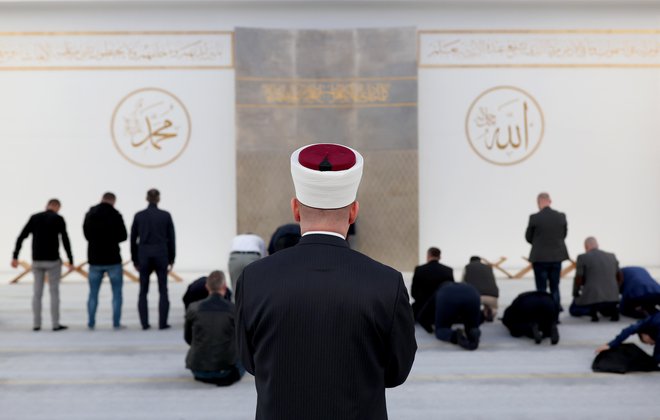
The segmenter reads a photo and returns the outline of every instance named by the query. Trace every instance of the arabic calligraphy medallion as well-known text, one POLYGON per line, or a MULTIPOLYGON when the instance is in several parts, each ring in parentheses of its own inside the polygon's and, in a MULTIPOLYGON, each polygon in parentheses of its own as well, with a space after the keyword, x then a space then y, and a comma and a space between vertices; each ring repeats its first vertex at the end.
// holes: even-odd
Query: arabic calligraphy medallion
POLYGON ((469 144, 478 156, 491 163, 499 165, 511 165, 519 163, 531 156, 540 146, 544 131, 544 120, 542 111, 536 100, 528 93, 522 89, 510 86, 498 86, 482 92, 472 103, 466 117, 466 133, 469 144))
POLYGON ((190 140, 191 128, 190 117, 187 110, 181 101, 171 93, 159 88, 143 88, 130 93, 119 102, 112 116, 111 128, 112 138, 115 146, 121 155, 133 164, 143 167, 154 168, 165 166, 176 160, 185 150, 190 140))

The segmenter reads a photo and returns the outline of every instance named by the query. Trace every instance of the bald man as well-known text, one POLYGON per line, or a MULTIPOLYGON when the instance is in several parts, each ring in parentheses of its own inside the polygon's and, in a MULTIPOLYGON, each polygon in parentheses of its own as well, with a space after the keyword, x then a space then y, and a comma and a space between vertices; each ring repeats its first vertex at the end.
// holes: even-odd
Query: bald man
POLYGON ((531 248, 529 259, 533 267, 537 291, 547 291, 548 287, 559 312, 561 310, 559 284, 562 261, 570 258, 564 241, 567 235, 567 220, 565 214, 550 208, 552 202, 548 193, 542 191, 537 197, 539 212, 530 215, 525 237, 531 248))
POLYGON ((575 317, 590 315, 592 322, 598 322, 598 312, 614 321, 618 321, 619 317, 618 303, 619 299, 619 287, 623 280, 618 261, 614 254, 600 250, 598 242, 595 237, 587 237, 584 242, 585 253, 578 256, 576 264, 576 273, 573 290, 574 300, 569 309, 570 314, 575 317))

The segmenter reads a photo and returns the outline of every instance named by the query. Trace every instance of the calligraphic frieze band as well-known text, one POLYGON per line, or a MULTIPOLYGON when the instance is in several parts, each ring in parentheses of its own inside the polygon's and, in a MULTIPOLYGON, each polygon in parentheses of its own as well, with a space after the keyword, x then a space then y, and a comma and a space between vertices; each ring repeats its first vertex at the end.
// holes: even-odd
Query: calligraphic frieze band
POLYGON ((95 69, 112 70, 165 69, 224 69, 233 67, 233 34, 229 32, 192 32, 30 32, 0 33, 0 70, 90 70, 95 69))
POLYGON ((660 31, 609 30, 485 30, 449 30, 445 31, 419 31, 418 36, 418 62, 420 67, 613 67, 660 67, 660 31))

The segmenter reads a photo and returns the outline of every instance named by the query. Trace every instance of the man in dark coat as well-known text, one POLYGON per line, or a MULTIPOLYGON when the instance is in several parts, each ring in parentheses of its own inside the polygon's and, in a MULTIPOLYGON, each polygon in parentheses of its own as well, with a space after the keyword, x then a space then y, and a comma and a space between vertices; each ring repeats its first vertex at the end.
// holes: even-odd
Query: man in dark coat
POLYGON ((173 222, 170 213, 159 209, 160 194, 158 190, 152 189, 147 192, 148 208, 135 214, 131 232, 131 252, 134 265, 140 276, 140 288, 138 302, 138 309, 143 330, 149 329, 147 297, 151 272, 155 271, 157 276, 159 289, 159 329, 166 329, 171 327, 168 323, 169 303, 167 283, 167 276, 175 261, 175 235, 173 222))
POLYGON ((660 284, 653 278, 647 270, 641 267, 623 267, 621 271, 623 279, 620 289, 621 296, 620 305, 620 311, 622 315, 640 319, 650 316, 658 312, 660 307, 660 284))
POLYGON ((350 224, 354 222, 358 213, 356 194, 362 172, 363 160, 359 153, 342 145, 318 144, 300 148, 291 155, 291 170, 297 196, 291 202, 294 219, 300 223, 303 236, 298 244, 255 262, 244 269, 236 294, 238 347, 243 365, 254 376, 258 396, 256 418, 294 420, 387 419, 385 388, 398 386, 405 381, 411 368, 417 347, 414 335, 414 322, 407 292, 401 273, 349 248, 345 238, 350 224))
POLYGON ((525 237, 528 243, 532 245, 529 257, 533 267, 537 291, 547 291, 548 287, 558 310, 561 311, 559 284, 562 261, 569 258, 567 249, 564 241, 567 235, 567 222, 565 214, 550 208, 551 200, 548 193, 542 192, 537 197, 538 213, 530 215, 525 237))
POLYGON ((98 302, 98 296, 104 274, 107 273, 110 280, 112 292, 113 328, 118 329, 122 328, 120 323, 122 303, 123 269, 119 244, 127 239, 127 231, 121 214, 114 207, 117 198, 113 193, 107 192, 103 196, 100 204, 91 207, 85 217, 83 228, 85 237, 88 241, 88 254, 89 272, 88 279, 90 288, 88 299, 88 328, 94 329, 98 302))
POLYGON ((656 367, 657 368, 660 363, 660 313, 656 313, 627 327, 620 332, 620 334, 607 344, 601 346, 596 349, 597 354, 620 346, 626 339, 632 335, 637 334, 642 342, 654 346, 653 357, 656 367))
POLYGON ((481 258, 477 256, 472 256, 469 263, 465 267, 463 277, 463 282, 471 285, 476 288, 480 295, 480 300, 483 307, 483 317, 485 321, 492 322, 497 315, 499 291, 495 278, 492 267, 481 262, 481 258))
POLYGON ((535 339, 536 344, 540 344, 543 338, 548 337, 551 339, 551 344, 556 345, 559 341, 559 335, 556 321, 558 315, 557 308, 551 295, 546 292, 532 291, 523 293, 516 297, 509 307, 505 310, 502 322, 509 330, 512 337, 521 337, 523 336, 535 339))
POLYGON ((224 274, 220 271, 214 271, 206 278, 206 287, 209 294, 206 298, 191 304, 187 309, 185 317, 184 338, 190 347, 186 357, 186 367, 190 369, 196 380, 221 386, 228 386, 239 380, 245 371, 238 362, 234 322, 235 310, 234 306, 226 296, 227 288, 224 274))
POLYGON ((436 247, 430 247, 427 252, 427 263, 416 267, 413 275, 411 289, 411 294, 414 299, 412 306, 415 317, 420 324, 428 331, 433 323, 433 319, 435 311, 433 307, 429 308, 428 313, 432 315, 429 317, 420 318, 421 309, 430 302, 435 302, 435 292, 442 283, 447 282, 454 282, 453 269, 440 263, 441 253, 440 249, 436 247))

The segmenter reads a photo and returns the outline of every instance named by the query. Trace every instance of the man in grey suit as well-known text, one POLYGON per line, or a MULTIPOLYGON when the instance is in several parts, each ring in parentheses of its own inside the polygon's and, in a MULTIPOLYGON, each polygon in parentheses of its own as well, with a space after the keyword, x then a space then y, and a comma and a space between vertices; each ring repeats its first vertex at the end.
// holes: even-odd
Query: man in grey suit
POLYGON ((532 245, 529 260, 532 264, 534 272, 537 291, 547 291, 549 285, 550 292, 557 307, 561 311, 559 284, 562 261, 568 259, 568 252, 564 240, 567 235, 567 222, 565 214, 550 208, 551 200, 548 193, 542 192, 537 197, 539 212, 530 215, 526 233, 526 241, 532 245))
POLYGON ((573 291, 574 300, 569 309, 571 315, 577 317, 591 315, 591 322, 598 322, 598 311, 604 316, 610 317, 612 321, 619 321, 619 312, 617 307, 619 298, 619 285, 623 282, 623 277, 619 268, 619 264, 614 254, 600 250, 596 237, 587 237, 584 243, 586 253, 578 255, 573 291))

